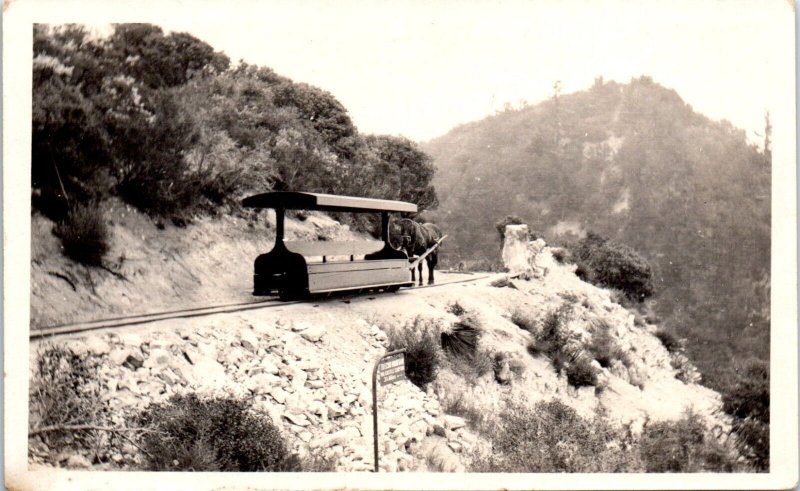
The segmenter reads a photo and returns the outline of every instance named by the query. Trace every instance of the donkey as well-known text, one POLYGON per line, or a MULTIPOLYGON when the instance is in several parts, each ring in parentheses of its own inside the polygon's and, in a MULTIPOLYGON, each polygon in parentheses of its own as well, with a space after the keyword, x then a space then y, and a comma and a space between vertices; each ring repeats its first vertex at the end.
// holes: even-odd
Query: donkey
MULTIPOLYGON (((410 256, 418 256, 422 254, 442 238, 442 232, 435 224, 429 223, 421 224, 405 217, 399 220, 400 234, 402 238, 401 247, 410 256)), ((428 284, 434 284, 434 270, 438 262, 438 249, 432 252, 425 258, 428 268, 428 284)), ((423 284, 422 272, 423 268, 422 261, 418 264, 419 274, 419 286, 423 284)), ((416 281, 414 268, 412 271, 412 281, 416 281)))

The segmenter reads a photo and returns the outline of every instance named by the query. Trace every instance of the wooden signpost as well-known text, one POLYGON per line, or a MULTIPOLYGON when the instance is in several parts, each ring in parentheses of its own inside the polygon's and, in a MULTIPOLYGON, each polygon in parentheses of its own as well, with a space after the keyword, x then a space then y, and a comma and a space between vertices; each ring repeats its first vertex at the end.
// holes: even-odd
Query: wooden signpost
POLYGON ((402 349, 386 353, 379 358, 374 367, 372 380, 373 398, 373 430, 374 452, 374 472, 379 472, 378 422, 378 404, 377 397, 378 379, 380 379, 380 385, 385 386, 405 379, 405 349, 402 349))

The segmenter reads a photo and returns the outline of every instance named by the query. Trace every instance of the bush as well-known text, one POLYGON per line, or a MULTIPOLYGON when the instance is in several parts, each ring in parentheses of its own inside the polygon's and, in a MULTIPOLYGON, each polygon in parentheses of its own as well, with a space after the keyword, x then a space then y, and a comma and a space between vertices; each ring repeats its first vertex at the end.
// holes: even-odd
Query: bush
POLYGON ((559 264, 563 264, 568 261, 568 251, 563 248, 554 248, 552 251, 552 256, 559 264))
POLYGON ((597 382, 597 372, 596 367, 592 366, 591 361, 584 356, 576 357, 572 362, 566 364, 565 370, 568 382, 572 387, 596 386, 597 382))
POLYGON ((700 418, 695 413, 688 413, 683 419, 676 421, 660 422, 646 425, 640 440, 640 452, 647 472, 730 472, 736 469, 736 455, 718 443, 712 436, 708 435, 700 418))
POLYGON ((536 332, 536 322, 531 316, 524 312, 520 310, 515 310, 512 314, 511 318, 511 322, 520 328, 533 334, 536 332))
POLYGON ((750 360, 739 371, 737 379, 733 386, 723 392, 723 408, 726 413, 734 417, 733 430, 737 437, 739 450, 757 470, 767 470, 769 466, 769 425, 770 421, 769 364, 761 360, 750 360))
POLYGON ((511 401, 498 417, 499 425, 487 434, 492 444, 492 453, 488 458, 476 460, 471 470, 481 472, 636 472, 642 470, 635 454, 631 449, 633 442, 625 432, 615 430, 605 419, 599 416, 592 419, 583 418, 573 409, 557 400, 539 402, 532 408, 511 401))
POLYGON ((529 346, 529 351, 532 354, 541 354, 545 356, 552 357, 559 352, 566 343, 569 337, 568 333, 563 326, 571 312, 571 307, 565 303, 560 306, 559 308, 548 313, 543 322, 540 330, 534 334, 534 340, 529 346))
POLYGON ((542 355, 550 358, 557 373, 564 369, 570 385, 576 387, 596 385, 597 381, 597 370, 591 365, 591 361, 579 350, 573 350, 567 347, 572 336, 564 325, 571 312, 571 303, 564 303, 557 309, 549 313, 543 322, 541 330, 535 333, 532 341, 527 348, 528 352, 533 356, 542 355))
POLYGON ((610 327, 607 323, 603 322, 593 334, 591 342, 588 348, 595 360, 604 368, 609 368, 614 360, 618 360, 627 366, 630 364, 628 354, 619 347, 611 335, 610 331, 610 327))
POLYGON ((441 362, 440 336, 434 323, 417 316, 412 323, 401 328, 388 330, 389 344, 388 350, 391 351, 405 348, 405 373, 409 380, 420 388, 424 388, 435 379, 441 362))
POLYGON ((89 266, 102 266, 103 258, 109 249, 108 242, 108 232, 101 209, 95 204, 88 205, 76 205, 69 211, 65 220, 57 224, 53 232, 61 241, 63 253, 68 257, 82 264, 89 266))
POLYGON ((630 247, 612 242, 594 233, 589 233, 587 237, 571 246, 571 252, 577 263, 576 274, 582 279, 596 285, 611 288, 621 289, 629 299, 641 302, 653 294, 652 274, 650 266, 645 259, 630 247))
POLYGON ((279 432, 268 416, 251 413, 247 403, 233 399, 201 399, 193 394, 172 396, 166 403, 152 404, 136 418, 136 425, 154 430, 142 434, 141 448, 145 451, 147 470, 180 471, 222 471, 245 472, 272 471, 301 471, 298 457, 290 453, 279 432))
POLYGON ((463 315, 467 312, 465 308, 462 306, 456 301, 451 304, 447 306, 446 310, 454 315, 459 316, 459 317, 463 315))
POLYGON ((662 329, 658 329, 654 334, 660 341, 669 353, 676 353, 681 352, 683 348, 683 344, 681 340, 676 336, 670 332, 662 329))
MULTIPOLYGON (((110 418, 110 410, 102 398, 102 392, 98 382, 99 363, 97 359, 80 356, 61 346, 46 345, 40 349, 29 387, 29 430, 34 433, 43 428, 55 428, 73 425, 89 425, 104 426, 110 418)), ((108 435, 94 430, 73 431, 64 429, 39 433, 36 437, 51 457, 60 452, 67 450, 90 452, 97 455, 97 448, 108 435)), ((32 447, 40 446, 38 442, 33 442, 32 447)))

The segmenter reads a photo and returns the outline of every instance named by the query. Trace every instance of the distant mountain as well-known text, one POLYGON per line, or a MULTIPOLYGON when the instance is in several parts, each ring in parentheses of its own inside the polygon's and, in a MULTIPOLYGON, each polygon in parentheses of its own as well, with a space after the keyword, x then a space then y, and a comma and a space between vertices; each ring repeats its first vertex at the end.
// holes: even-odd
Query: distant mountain
POLYGON ((633 247, 649 260, 654 269, 657 292, 655 308, 675 330, 689 338, 689 349, 711 385, 723 386, 732 366, 745 357, 768 358, 769 328, 770 210, 771 158, 767 139, 763 148, 748 143, 745 133, 726 121, 715 122, 693 111, 675 92, 643 76, 626 84, 597 80, 589 90, 554 97, 537 105, 509 111, 458 127, 443 136, 422 145, 438 168, 434 182, 441 204, 434 217, 450 236, 451 258, 497 257, 499 241, 493 225, 508 214, 519 215, 551 243, 573 239, 590 230, 633 247))

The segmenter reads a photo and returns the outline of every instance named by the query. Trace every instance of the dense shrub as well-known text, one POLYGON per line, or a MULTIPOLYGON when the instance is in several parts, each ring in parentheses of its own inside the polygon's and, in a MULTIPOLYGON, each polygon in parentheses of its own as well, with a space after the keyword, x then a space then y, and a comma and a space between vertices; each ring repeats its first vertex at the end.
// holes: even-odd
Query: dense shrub
POLYGON ((580 278, 600 286, 620 289, 631 299, 640 302, 653 294, 652 274, 650 266, 637 252, 627 246, 615 243, 593 233, 589 233, 586 238, 572 245, 572 255, 577 265, 576 273, 580 278))
POLYGON ((61 241, 63 253, 68 257, 82 264, 89 266, 102 266, 103 258, 109 249, 108 240, 109 233, 105 223, 102 211, 96 204, 91 205, 74 205, 64 220, 56 225, 53 232, 61 241))
POLYGON ((587 419, 579 416, 575 410, 557 400, 541 402, 530 408, 519 403, 510 403, 497 418, 498 426, 487 434, 492 444, 492 455, 476 460, 471 470, 482 472, 635 472, 641 470, 636 454, 631 451, 632 439, 624 431, 616 430, 602 417, 587 419))
POLYGON ((676 353, 682 350, 683 344, 681 340, 676 336, 670 332, 662 329, 659 329, 653 334, 658 338, 669 353, 676 353))
POLYGON ((736 469, 736 455, 731 450, 718 443, 706 430, 699 416, 691 412, 681 420, 647 424, 640 438, 640 452, 647 472, 730 472, 736 469))
MULTIPOLYGON (((85 425, 105 426, 110 416, 109 408, 103 400, 98 378, 99 363, 96 358, 80 356, 61 346, 46 346, 40 348, 30 383, 29 392, 29 430, 35 433, 46 427, 55 431, 40 432, 36 437, 44 446, 45 452, 54 454, 67 450, 83 451, 98 454, 96 447, 111 435, 90 429, 77 431, 70 430, 64 426, 85 425)), ((40 447, 39 443, 33 442, 32 448, 40 447)))
POLYGON ((591 360, 584 356, 580 356, 565 364, 565 371, 567 378, 569 384, 574 387, 596 386, 598 381, 596 368, 591 364, 591 360))
POLYGON ((300 459, 290 453, 279 432, 268 416, 251 413, 247 403, 233 399, 201 399, 193 394, 172 396, 166 403, 152 404, 136 418, 136 424, 154 431, 142 433, 141 444, 146 456, 147 470, 192 471, 224 471, 245 472, 268 471, 300 471, 300 459))
POLYGON ((738 372, 737 380, 733 386, 723 392, 723 408, 726 413, 734 417, 733 428, 737 438, 740 451, 757 470, 765 470, 769 469, 769 427, 770 419, 769 364, 761 360, 750 360, 738 372))
POLYGON ((410 381, 419 387, 424 388, 435 379, 442 360, 440 344, 440 333, 433 322, 417 317, 413 322, 398 329, 388 329, 389 345, 389 351, 405 348, 405 372, 410 381))

